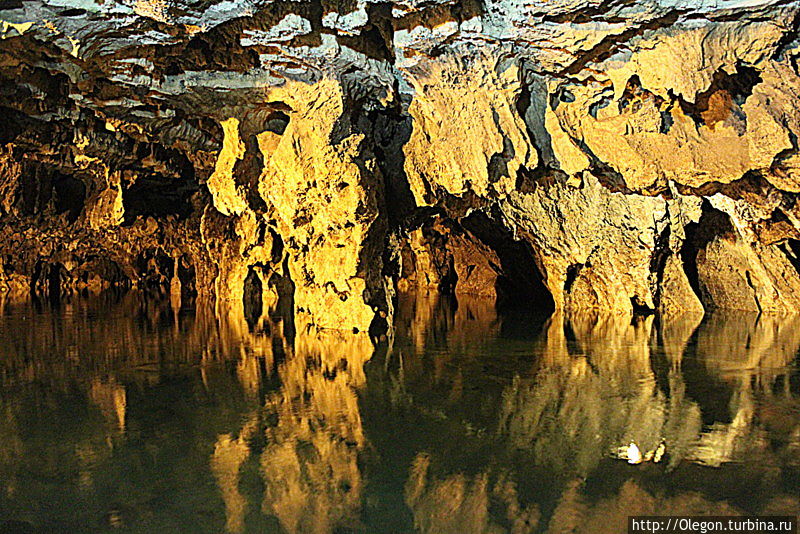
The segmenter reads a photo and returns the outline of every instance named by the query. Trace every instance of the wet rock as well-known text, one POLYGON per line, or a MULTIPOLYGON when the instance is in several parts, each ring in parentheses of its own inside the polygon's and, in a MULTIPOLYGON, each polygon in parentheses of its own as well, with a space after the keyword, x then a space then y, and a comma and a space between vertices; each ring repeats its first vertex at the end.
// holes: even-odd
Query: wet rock
POLYGON ((731 308, 777 312, 796 311, 800 278, 798 146, 798 7, 795 2, 726 3, 720 6, 599 2, 434 2, 269 4, 262 2, 86 2, 71 10, 56 1, 37 0, 2 4, 0 11, 0 107, 7 120, 0 136, 0 288, 61 295, 110 287, 147 287, 154 291, 241 303, 247 294, 249 316, 262 317, 256 308, 300 310, 316 327, 377 332, 390 325, 396 289, 496 296, 500 305, 515 300, 542 311, 608 311, 625 315, 731 308), (704 215, 712 208, 726 215, 732 228, 719 233, 704 215))
POLYGON ((457 49, 435 62, 426 63, 426 68, 411 69, 410 81, 414 90, 414 96, 408 109, 413 121, 412 135, 404 149, 406 171, 410 187, 418 205, 430 204, 444 194, 459 196, 471 192, 481 197, 502 197, 514 190, 517 174, 521 167, 535 168, 537 159, 522 118, 515 108, 522 89, 519 66, 502 50, 493 50, 459 57, 457 49))
POLYGON ((365 135, 351 124, 351 112, 346 109, 346 96, 337 82, 327 80, 315 85, 298 84, 274 91, 271 96, 298 112, 292 113, 278 140, 271 133, 262 136, 259 142, 265 163, 258 184, 260 196, 273 210, 289 256, 288 267, 290 275, 297 285, 294 304, 308 314, 318 326, 325 328, 368 330, 377 310, 387 310, 380 254, 385 224, 379 217, 379 208, 383 201, 381 176, 370 153, 363 148, 365 135))

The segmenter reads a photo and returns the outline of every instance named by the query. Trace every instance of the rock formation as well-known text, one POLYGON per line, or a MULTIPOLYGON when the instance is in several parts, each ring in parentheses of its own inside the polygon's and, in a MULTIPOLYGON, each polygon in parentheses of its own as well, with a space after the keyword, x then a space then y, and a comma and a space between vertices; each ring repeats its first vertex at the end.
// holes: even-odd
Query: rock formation
POLYGON ((800 194, 798 36, 800 2, 771 0, 706 2, 583 0, 542 2, 448 0, 332 3, 328 2, 137 0, 13 0, 0 3, 0 212, 0 285, 5 292, 59 294, 118 286, 291 307, 321 328, 380 332, 391 321, 396 290, 495 295, 500 302, 546 311, 594 310, 624 314, 698 312, 718 308, 771 312, 795 311, 800 303, 800 194))

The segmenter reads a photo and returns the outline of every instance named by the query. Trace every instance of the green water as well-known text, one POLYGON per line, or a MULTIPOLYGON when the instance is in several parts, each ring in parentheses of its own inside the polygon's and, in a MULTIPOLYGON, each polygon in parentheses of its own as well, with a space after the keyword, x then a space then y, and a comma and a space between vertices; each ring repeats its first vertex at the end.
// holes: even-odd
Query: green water
POLYGON ((800 478, 800 318, 728 314, 670 320, 599 317, 540 317, 515 311, 499 317, 487 301, 402 300, 398 307, 395 334, 376 346, 365 336, 317 331, 275 316, 246 321, 240 311, 199 308, 130 295, 45 304, 0 302, 0 532, 193 532, 367 532, 371 533, 624 532, 628 514, 798 514, 800 478), (633 441, 646 461, 633 465, 623 459, 633 441))

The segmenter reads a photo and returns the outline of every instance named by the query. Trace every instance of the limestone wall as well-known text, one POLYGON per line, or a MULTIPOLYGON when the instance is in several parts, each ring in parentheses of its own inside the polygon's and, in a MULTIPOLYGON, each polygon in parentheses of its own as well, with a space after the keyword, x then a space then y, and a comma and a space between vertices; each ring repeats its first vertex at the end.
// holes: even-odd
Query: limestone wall
POLYGON ((0 9, 0 106, 5 117, 0 136, 0 289, 14 293, 43 292, 50 294, 133 286, 239 302, 252 296, 295 309, 320 328, 379 332, 390 321, 396 290, 497 295, 500 301, 543 310, 596 310, 618 314, 698 312, 718 308, 793 313, 800 303, 800 178, 797 137, 800 128, 797 26, 800 1, 738 2, 491 1, 296 3, 259 0, 192 3, 175 0, 154 2, 86 1, 68 10, 61 1, 5 2, 0 9))

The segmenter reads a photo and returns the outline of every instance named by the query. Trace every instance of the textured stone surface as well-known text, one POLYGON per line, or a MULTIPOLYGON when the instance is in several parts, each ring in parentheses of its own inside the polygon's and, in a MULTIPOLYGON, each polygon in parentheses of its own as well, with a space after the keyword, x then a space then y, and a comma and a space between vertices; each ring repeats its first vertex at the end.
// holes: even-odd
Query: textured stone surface
POLYGON ((515 1, 296 3, 233 0, 222 2, 29 0, 0 4, 0 107, 5 117, 0 139, 0 288, 17 294, 32 290, 58 294, 114 286, 139 286, 170 293, 263 303, 300 310, 319 328, 380 330, 392 313, 394 290, 433 290, 457 295, 482 294, 541 310, 680 313, 722 308, 775 312, 797 311, 800 292, 800 157, 796 140, 800 129, 797 25, 800 3, 769 0, 708 2, 515 1))

